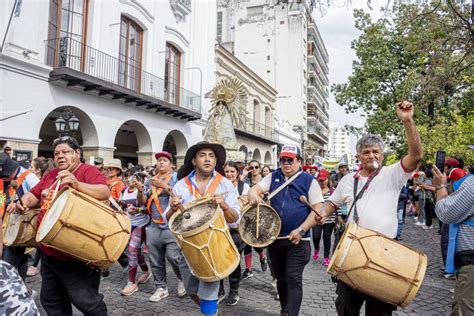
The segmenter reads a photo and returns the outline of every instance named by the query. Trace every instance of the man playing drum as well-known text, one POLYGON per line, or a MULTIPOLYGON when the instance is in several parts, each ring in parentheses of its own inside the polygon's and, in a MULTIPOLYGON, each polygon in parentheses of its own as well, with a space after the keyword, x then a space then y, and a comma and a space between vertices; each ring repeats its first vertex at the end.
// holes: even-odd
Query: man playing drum
MULTIPOLYGON (((107 315, 107 308, 101 293, 99 295, 100 271, 57 250, 42 245, 41 270, 42 281, 40 298, 43 307, 48 315, 72 315, 72 304, 83 313, 87 315, 107 315)), ((8 209, 14 212, 22 212, 37 205, 41 202, 41 211, 38 217, 38 226, 51 203, 51 199, 55 194, 57 181, 61 181, 60 189, 65 186, 69 186, 98 200, 108 200, 111 192, 107 186, 105 177, 92 165, 80 163, 80 147, 76 139, 68 136, 57 138, 53 143, 54 160, 57 167, 44 176, 36 186, 22 197, 23 206, 18 202, 8 209)))
MULTIPOLYGON (((173 190, 175 197, 171 199, 170 209, 166 214, 168 220, 178 209, 179 204, 186 204, 200 197, 212 197, 214 203, 218 204, 222 210, 225 219, 228 224, 237 224, 240 216, 240 209, 237 190, 231 182, 223 176, 223 167, 226 157, 226 153, 223 145, 202 142, 190 147, 186 153, 184 165, 180 169, 178 173, 179 180, 176 184, 173 190)), ((219 285, 220 281, 210 282, 199 281, 195 277, 191 277, 189 281, 184 279, 186 289, 189 293, 192 288, 194 292, 198 287, 197 295, 198 293, 201 313, 205 315, 213 315, 217 314, 217 305, 219 285)))
MULTIPOLYGON (((12 160, 6 153, 0 153, 0 189, 5 193, 6 199, 0 204, 0 216, 3 216, 5 205, 11 205, 34 187, 39 181, 37 176, 19 165, 16 161, 12 160)), ((28 265, 28 255, 25 253, 26 247, 18 247, 8 246, 4 248, 3 260, 9 263, 17 269, 23 281, 25 281, 28 265)))
MULTIPOLYGON (((359 196, 348 219, 349 222, 357 222, 362 227, 381 233, 390 238, 396 238, 398 224, 397 213, 397 207, 398 197, 402 187, 410 177, 423 155, 421 142, 414 121, 414 108, 412 103, 406 101, 397 104, 396 114, 405 127, 408 145, 408 154, 399 162, 387 167, 382 167, 384 146, 382 137, 370 134, 364 135, 358 142, 356 146, 358 157, 361 163, 359 170, 344 177, 340 181, 336 189, 324 207, 321 214, 323 218, 322 222, 340 206, 346 204, 350 209, 354 200, 354 196, 359 196), (364 191, 361 197, 358 192, 364 191)), ((367 315, 391 315, 396 306, 381 301, 354 289, 338 280, 337 289, 336 309, 339 315, 358 315, 361 307, 364 302, 367 315)))
POLYGON ((155 154, 157 162, 155 172, 157 174, 143 185, 139 184, 138 204, 146 205, 149 214, 151 214, 152 220, 147 229, 147 243, 152 271, 157 289, 153 295, 149 298, 150 301, 157 302, 169 296, 166 281, 166 257, 178 278, 178 297, 186 295, 180 270, 184 269, 183 274, 187 275, 190 274, 189 268, 185 262, 180 266, 182 258, 182 254, 176 241, 169 229, 167 220, 164 214, 169 207, 169 200, 170 198, 168 188, 172 189, 177 181, 177 177, 172 168, 173 162, 171 153, 163 151, 155 154))
POLYGON ((249 190, 248 196, 250 204, 258 204, 259 196, 268 191, 270 195, 281 186, 286 186, 270 199, 270 204, 277 212, 281 219, 281 230, 279 239, 269 246, 270 257, 277 279, 277 288, 280 299, 281 315, 298 315, 303 297, 302 275, 305 267, 309 261, 311 253, 310 238, 310 230, 316 223, 309 205, 301 201, 299 197, 304 196, 309 204, 317 211, 321 208, 323 200, 321 189, 315 178, 309 174, 301 171, 302 159, 300 149, 296 146, 284 145, 280 155, 280 168, 268 175, 256 185, 249 190))

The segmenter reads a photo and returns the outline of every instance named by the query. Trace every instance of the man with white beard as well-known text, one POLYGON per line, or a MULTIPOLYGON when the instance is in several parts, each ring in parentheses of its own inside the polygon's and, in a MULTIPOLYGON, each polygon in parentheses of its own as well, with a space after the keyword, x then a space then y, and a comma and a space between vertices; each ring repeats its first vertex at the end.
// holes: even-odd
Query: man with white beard
MULTIPOLYGON (((410 102, 405 101, 397 104, 396 114, 405 128, 408 145, 408 154, 399 162, 386 167, 382 166, 384 155, 384 144, 381 137, 372 134, 364 135, 358 142, 356 146, 358 157, 361 163, 359 170, 342 178, 333 194, 323 208, 322 213, 323 220, 316 221, 321 222, 342 205, 346 204, 352 210, 348 218, 348 222, 356 222, 361 227, 373 230, 391 238, 396 238, 398 224, 397 213, 397 204, 400 191, 409 178, 423 156, 421 141, 413 119, 414 107, 410 102)), ((335 303, 338 315, 358 315, 365 300, 366 315, 391 315, 396 307, 353 289, 339 280, 336 291, 338 295, 335 303)))

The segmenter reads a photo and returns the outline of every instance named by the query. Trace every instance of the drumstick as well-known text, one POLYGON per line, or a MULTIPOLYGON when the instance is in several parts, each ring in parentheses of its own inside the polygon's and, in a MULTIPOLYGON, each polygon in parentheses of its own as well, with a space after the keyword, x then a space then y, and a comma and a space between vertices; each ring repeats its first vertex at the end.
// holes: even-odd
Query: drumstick
MULTIPOLYGON (((188 212, 186 212, 186 210, 182 204, 180 203, 177 204, 179 212, 183 213, 183 217, 186 219, 189 219, 190 217, 190 213, 188 212)), ((176 196, 169 186, 167 186, 164 190, 169 194, 171 198, 175 198, 176 196)))
POLYGON ((299 199, 302 203, 304 203, 309 206, 312 211, 320 218, 322 218, 321 214, 308 202, 307 198, 303 195, 301 195, 299 199))
POLYGON ((16 194, 18 197, 20 204, 24 209, 25 207, 21 199, 21 197, 18 191, 18 186, 19 188, 18 182, 16 180, 12 180, 10 183, 10 186, 14 189, 16 194))
POLYGON ((256 219, 256 239, 260 238, 259 237, 259 204, 257 204, 256 219))

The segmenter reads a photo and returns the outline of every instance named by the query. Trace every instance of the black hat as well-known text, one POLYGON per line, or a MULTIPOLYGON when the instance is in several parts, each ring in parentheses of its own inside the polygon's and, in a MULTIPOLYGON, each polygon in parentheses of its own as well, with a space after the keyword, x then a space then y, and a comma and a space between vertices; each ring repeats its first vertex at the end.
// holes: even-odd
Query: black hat
POLYGON ((6 153, 0 153, 0 178, 6 177, 10 177, 19 166, 19 164, 8 156, 6 153))
POLYGON ((224 176, 223 166, 226 160, 226 153, 225 149, 222 145, 215 143, 211 143, 204 141, 196 144, 190 147, 187 151, 185 157, 184 163, 178 171, 178 179, 182 179, 191 173, 194 169, 192 162, 192 160, 199 151, 203 149, 210 149, 214 152, 216 156, 216 161, 217 159, 215 170, 224 176))

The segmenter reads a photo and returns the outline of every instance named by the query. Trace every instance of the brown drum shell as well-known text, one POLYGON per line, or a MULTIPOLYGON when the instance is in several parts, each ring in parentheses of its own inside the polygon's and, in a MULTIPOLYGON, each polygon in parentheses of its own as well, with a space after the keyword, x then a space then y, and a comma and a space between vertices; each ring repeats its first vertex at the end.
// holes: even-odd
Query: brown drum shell
POLYGON ((277 212, 270 206, 266 204, 258 204, 260 216, 259 221, 259 238, 256 237, 256 231, 257 221, 256 217, 257 209, 257 205, 248 205, 242 210, 241 219, 239 225, 239 232, 242 239, 248 245, 255 247, 266 247, 275 241, 280 234, 281 226, 281 220, 277 212))
POLYGON ((427 267, 427 256, 422 252, 406 246, 377 232, 360 227, 354 223, 349 223, 331 259, 327 272, 333 275, 346 284, 359 291, 390 304, 405 307, 414 299, 422 283, 427 267))
POLYGON ((184 231, 179 231, 177 225, 184 220, 182 213, 178 212, 173 215, 169 222, 169 227, 182 251, 183 254, 193 275, 199 279, 206 282, 214 282, 225 278, 231 274, 240 263, 240 255, 233 241, 222 211, 217 205, 210 203, 208 199, 192 202, 185 207, 193 217, 193 207, 202 206, 207 203, 212 213, 209 220, 201 225, 192 229, 184 231))
POLYGON ((39 244, 35 238, 37 230, 37 217, 41 209, 29 209, 23 214, 17 217, 16 222, 17 220, 18 228, 14 236, 7 237, 8 232, 8 227, 11 223, 9 222, 14 218, 8 213, 6 213, 3 220, 3 242, 6 246, 23 247, 37 247, 39 244), (11 237, 14 237, 12 241, 11 237))

